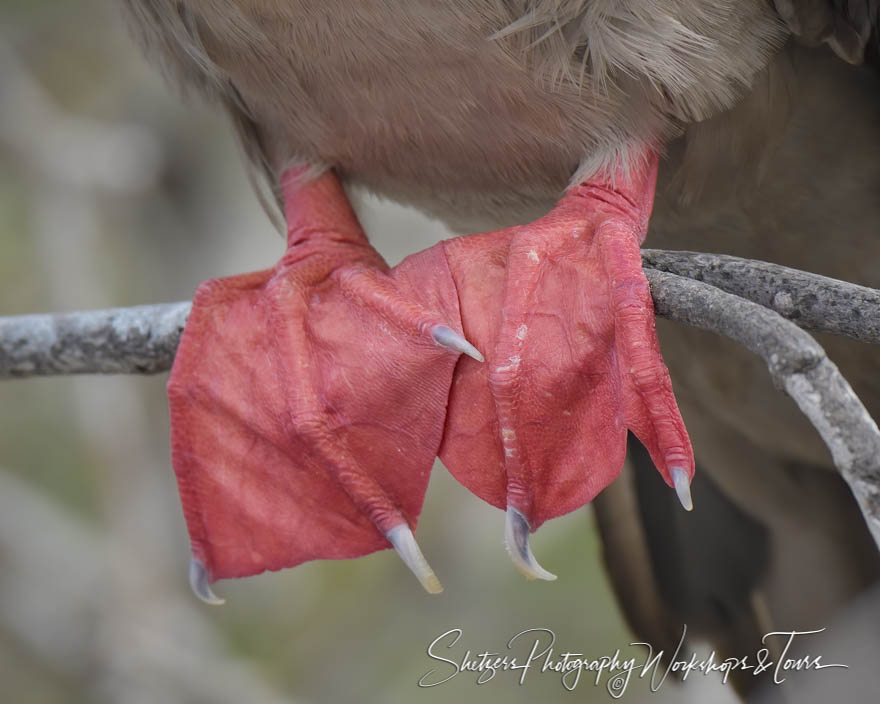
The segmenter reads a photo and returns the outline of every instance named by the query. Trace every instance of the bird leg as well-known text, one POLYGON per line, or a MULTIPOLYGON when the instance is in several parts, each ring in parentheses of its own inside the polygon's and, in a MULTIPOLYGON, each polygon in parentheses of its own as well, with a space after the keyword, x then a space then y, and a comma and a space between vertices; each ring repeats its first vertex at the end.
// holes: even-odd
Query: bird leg
POLYGON ((629 429, 647 446, 660 472, 689 509, 693 455, 658 347, 649 288, 641 268, 640 250, 652 204, 658 157, 652 153, 643 160, 572 188, 550 214, 529 225, 445 241, 390 268, 369 244, 335 176, 328 172, 308 184, 293 170, 283 180, 288 233, 287 251, 274 269, 207 282, 197 291, 168 385, 174 465, 192 545, 191 584, 198 595, 216 604, 209 585, 214 579, 249 575, 318 558, 347 558, 393 546, 430 593, 442 589, 413 538, 434 457, 438 452, 453 474, 480 497, 506 510, 505 536, 515 565, 529 577, 553 578, 532 556, 527 537, 545 521, 586 504, 620 473, 629 429))
POLYGON ((690 508, 689 482, 695 468, 692 451, 659 349, 650 290, 641 267, 640 245, 645 236, 653 199, 658 159, 653 151, 640 160, 571 188, 551 213, 528 225, 444 242, 459 297, 465 334, 488 356, 485 366, 463 359, 456 370, 440 457, 457 479, 483 499, 507 511, 505 535, 514 564, 530 578, 554 579, 533 560, 527 536, 545 521, 583 506, 616 477, 624 461, 628 428, 645 444, 666 483, 675 487, 686 508, 690 508))
POLYGON ((481 360, 480 354, 460 335, 461 321, 453 280, 442 249, 434 248, 411 257, 392 271, 368 242, 335 176, 329 172, 306 184, 295 169, 282 179, 288 228, 286 254, 271 270, 205 282, 198 289, 168 384, 172 457, 192 547, 191 583, 199 596, 217 603, 208 585, 214 580, 289 567, 314 558, 348 558, 394 546, 429 592, 442 590, 413 538, 431 467, 440 444, 452 375, 460 351, 481 360))

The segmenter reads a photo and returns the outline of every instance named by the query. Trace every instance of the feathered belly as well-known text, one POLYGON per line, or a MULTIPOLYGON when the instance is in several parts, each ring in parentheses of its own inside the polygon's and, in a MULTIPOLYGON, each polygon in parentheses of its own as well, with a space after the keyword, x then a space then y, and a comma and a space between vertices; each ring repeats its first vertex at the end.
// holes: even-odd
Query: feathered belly
POLYGON ((557 195, 584 161, 598 167, 618 156, 634 143, 661 140, 680 127, 683 120, 701 118, 731 102, 763 65, 779 33, 777 24, 761 0, 728 4, 616 0, 476 3, 472 0, 350 3, 334 0, 319 2, 215 0, 199 8, 204 25, 199 32, 209 57, 220 67, 253 119, 276 168, 293 159, 332 165, 345 177, 395 199, 414 203, 437 215, 468 216, 479 213, 504 223, 533 213, 557 195), (239 14, 230 17, 230 3, 239 14))

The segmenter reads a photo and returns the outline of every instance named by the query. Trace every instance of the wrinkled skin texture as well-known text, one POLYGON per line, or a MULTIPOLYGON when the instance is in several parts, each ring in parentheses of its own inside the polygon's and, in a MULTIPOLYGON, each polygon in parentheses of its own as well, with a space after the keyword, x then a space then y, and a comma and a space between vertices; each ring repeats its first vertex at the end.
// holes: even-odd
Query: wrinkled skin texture
POLYGON ((455 290, 441 250, 436 248, 412 257, 391 271, 367 241, 334 176, 327 174, 288 201, 288 252, 272 270, 206 282, 198 290, 168 386, 172 431, 172 457, 194 553, 214 578, 238 577, 294 565, 310 559, 357 557, 389 546, 383 534, 398 523, 416 524, 441 435, 456 355, 436 345, 420 328, 434 318, 455 326, 459 320, 455 290))
POLYGON ((643 439, 668 485, 672 466, 693 474, 693 456, 657 346, 652 306, 639 255, 653 198, 657 158, 651 155, 626 178, 622 172, 572 188, 551 214, 529 225, 442 242, 390 269, 367 241, 332 173, 304 185, 289 171, 285 183, 289 250, 272 270, 208 282, 199 288, 169 383, 173 460, 195 556, 213 579, 244 576, 320 558, 354 557, 390 546, 384 535, 397 525, 416 526, 434 457, 438 454, 461 482, 492 505, 518 508, 534 531, 543 522, 584 505, 616 477, 623 463, 627 428, 643 439), (486 355, 485 365, 435 344, 430 332, 440 324, 461 332, 486 355))
POLYGON ((618 174, 613 188, 601 178, 571 189, 551 214, 529 225, 449 241, 445 245, 461 303, 465 336, 488 355, 485 366, 464 358, 457 369, 440 457, 457 479, 483 499, 499 507, 514 506, 526 516, 533 530, 546 520, 569 512, 587 503, 616 477, 624 461, 626 431, 631 428, 649 449, 656 465, 671 486, 668 469, 676 465, 692 473, 693 456, 656 340, 652 300, 641 267, 639 246, 645 235, 653 197, 656 160, 635 171, 631 184, 618 174))

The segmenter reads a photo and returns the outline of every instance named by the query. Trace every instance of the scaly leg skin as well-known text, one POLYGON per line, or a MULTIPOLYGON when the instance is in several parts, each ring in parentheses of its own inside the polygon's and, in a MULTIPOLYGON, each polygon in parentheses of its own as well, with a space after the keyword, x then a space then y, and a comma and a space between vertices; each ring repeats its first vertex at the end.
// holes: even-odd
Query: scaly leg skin
POLYGON ((444 242, 460 299, 465 335, 488 355, 485 366, 463 359, 456 372, 440 457, 457 479, 483 499, 507 511, 505 537, 515 565, 530 578, 555 579, 532 556, 527 537, 545 521, 585 505, 617 476, 624 462, 627 430, 632 430, 649 451, 665 481, 676 489, 686 509, 691 507, 688 485, 695 469, 692 451, 659 349, 649 288, 641 267, 640 246, 646 234, 656 179, 658 157, 652 150, 627 169, 621 167, 610 177, 598 177, 570 189, 553 211, 533 224, 444 242))
POLYGON ((283 182, 288 229, 286 253, 274 269, 207 282, 198 289, 168 384, 173 462, 192 546, 191 585, 200 598, 219 604, 208 585, 216 579, 245 576, 291 566, 316 558, 349 558, 394 546, 430 593, 442 590, 416 545, 413 535, 432 465, 440 443, 451 381, 460 352, 483 358, 458 332, 462 325, 453 281, 442 248, 415 254, 392 271, 369 244, 335 176, 329 172, 306 184, 295 170, 286 173, 283 182))

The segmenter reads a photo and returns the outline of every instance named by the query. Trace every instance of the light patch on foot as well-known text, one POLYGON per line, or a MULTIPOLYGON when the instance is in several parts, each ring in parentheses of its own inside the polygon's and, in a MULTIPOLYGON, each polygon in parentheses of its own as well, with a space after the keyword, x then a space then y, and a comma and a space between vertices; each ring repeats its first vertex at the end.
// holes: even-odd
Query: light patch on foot
POLYGON ((528 253, 528 257, 531 261, 538 262, 540 261, 539 257, 536 251, 531 249, 528 253))
POLYGON ((510 364, 505 366, 500 366, 496 368, 496 373, 504 373, 510 371, 516 371, 519 367, 521 361, 521 357, 517 356, 513 356, 509 358, 510 364))
POLYGON ((517 439, 516 432, 510 428, 502 428, 501 432, 502 438, 502 446, 504 450, 505 457, 514 457, 518 454, 517 447, 517 439))
POLYGON ((517 339, 521 340, 525 340, 527 335, 528 329, 527 325, 523 324, 519 328, 516 335, 517 339))

